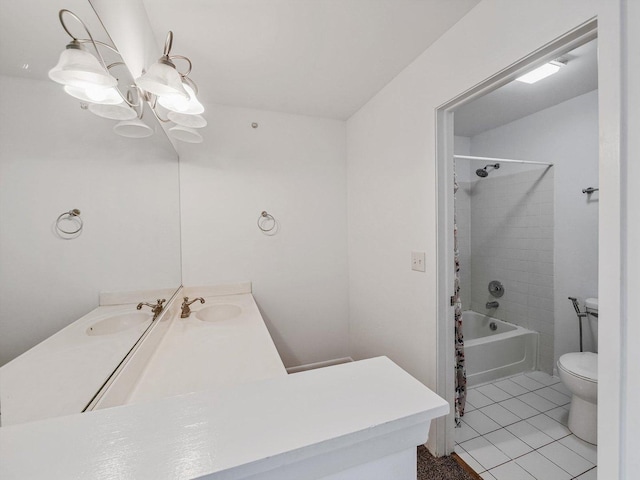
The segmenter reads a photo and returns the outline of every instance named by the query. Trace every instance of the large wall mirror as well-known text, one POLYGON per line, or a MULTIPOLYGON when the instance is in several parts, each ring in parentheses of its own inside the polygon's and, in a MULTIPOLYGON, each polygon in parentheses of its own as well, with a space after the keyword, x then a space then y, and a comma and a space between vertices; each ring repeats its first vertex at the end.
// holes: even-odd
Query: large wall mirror
MULTIPOLYGON (((181 283, 178 157, 162 128, 149 111, 142 117, 154 134, 146 138, 126 138, 113 133, 115 122, 92 114, 84 103, 70 96, 47 76, 70 39, 58 22, 58 10, 69 9, 86 23, 97 40, 112 43, 88 0, 31 0, 28 6, 18 1, 3 1, 0 33, 0 262, 0 409, 10 403, 14 385, 27 385, 39 392, 38 379, 45 375, 50 386, 64 388, 63 378, 85 378, 97 362, 110 363, 112 372, 138 339, 141 331, 124 341, 117 335, 89 335, 80 331, 73 342, 66 339, 50 345, 50 351, 39 360, 42 366, 37 375, 26 372, 9 374, 11 364, 18 357, 98 307, 100 292, 120 292, 178 288, 181 283), (55 223, 61 214, 78 208, 84 226, 78 234, 65 237, 56 230, 55 223)), ((78 391, 79 401, 60 413, 72 413, 89 400, 106 379, 101 377, 78 391)), ((81 25, 69 19, 70 30, 85 38, 81 25)), ((127 82, 124 66, 113 74, 122 82, 127 82)), ((138 301, 156 300, 142 297, 138 301)))

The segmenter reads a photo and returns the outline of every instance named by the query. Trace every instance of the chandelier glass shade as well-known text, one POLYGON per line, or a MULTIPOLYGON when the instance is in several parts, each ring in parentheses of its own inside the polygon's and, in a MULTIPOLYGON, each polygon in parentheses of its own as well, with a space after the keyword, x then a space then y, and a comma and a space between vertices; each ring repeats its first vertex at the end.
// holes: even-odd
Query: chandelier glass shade
POLYGON ((204 112, 204 106, 198 101, 194 89, 189 85, 185 83, 183 86, 188 95, 188 99, 178 95, 168 95, 159 97, 158 103, 167 109, 173 112, 189 115, 197 115, 204 112))
POLYGON ((85 89, 107 89, 117 86, 117 81, 114 77, 110 75, 105 67, 101 65, 97 58, 90 53, 80 48, 79 44, 72 42, 61 54, 57 65, 49 71, 48 75, 51 80, 66 86, 85 89), (70 48, 71 45, 76 45, 70 48))

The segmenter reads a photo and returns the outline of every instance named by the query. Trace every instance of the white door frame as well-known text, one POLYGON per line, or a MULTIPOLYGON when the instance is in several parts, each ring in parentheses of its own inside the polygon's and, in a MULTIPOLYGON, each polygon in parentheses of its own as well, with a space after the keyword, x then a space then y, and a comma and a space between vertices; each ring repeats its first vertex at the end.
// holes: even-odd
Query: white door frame
POLYGON ((454 208, 453 179, 453 147, 454 141, 453 124, 454 110, 508 83, 536 64, 542 64, 597 37, 597 22, 594 18, 537 50, 440 106, 436 111, 436 157, 438 226, 437 233, 437 354, 437 393, 449 402, 452 411, 449 415, 436 421, 436 454, 450 454, 454 448, 454 383, 454 317, 453 308, 450 304, 450 298, 453 294, 454 276, 453 232, 454 208))

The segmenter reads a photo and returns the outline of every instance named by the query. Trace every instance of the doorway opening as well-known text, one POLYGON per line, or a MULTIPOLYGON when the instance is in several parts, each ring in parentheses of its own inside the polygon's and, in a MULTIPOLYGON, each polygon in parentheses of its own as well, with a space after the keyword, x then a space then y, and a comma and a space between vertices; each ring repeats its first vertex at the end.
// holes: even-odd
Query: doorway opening
POLYGON ((438 388, 459 415, 449 415, 438 443, 444 453, 457 452, 480 473, 497 467, 523 469, 534 453, 562 470, 549 456, 566 449, 584 472, 566 472, 573 478, 595 467, 595 448, 567 428, 572 393, 558 377, 557 363, 562 354, 579 351, 579 328, 581 324, 586 351, 593 351, 598 334, 590 329, 589 317, 577 317, 567 296, 577 297, 584 307, 584 300, 597 298, 598 191, 581 193, 598 187, 598 115, 596 21, 585 24, 441 106, 437 112, 438 212, 438 349, 438 388), (525 74, 551 62, 559 73, 535 84, 514 81, 525 74), (460 364, 456 370, 456 346, 461 346, 455 326, 461 323, 467 384, 461 384, 460 364), (549 436, 550 442, 525 441, 526 431, 549 436), (473 452, 495 448, 495 459, 475 458, 473 452), (555 429, 551 437, 546 430, 555 429))

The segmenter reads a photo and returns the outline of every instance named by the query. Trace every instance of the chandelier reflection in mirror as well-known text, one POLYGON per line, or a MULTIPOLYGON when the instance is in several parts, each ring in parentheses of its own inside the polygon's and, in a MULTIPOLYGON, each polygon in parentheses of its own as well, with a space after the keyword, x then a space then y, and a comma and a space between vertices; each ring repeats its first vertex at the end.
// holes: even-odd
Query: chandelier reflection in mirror
POLYGON ((142 121, 145 100, 150 105, 156 116, 161 122, 174 124, 168 130, 171 136, 178 140, 191 143, 202 143, 202 136, 194 129, 204 127, 207 123, 203 117, 204 107, 197 99, 198 90, 194 81, 188 77, 193 67, 189 58, 179 55, 171 55, 173 32, 168 32, 162 56, 132 84, 122 86, 111 72, 126 65, 121 60, 107 64, 100 49, 104 48, 122 58, 115 47, 94 39, 86 24, 71 11, 64 9, 59 12, 60 23, 71 39, 62 53, 56 66, 49 71, 50 79, 64 86, 64 91, 88 105, 87 109, 94 114, 104 118, 118 121, 113 129, 116 134, 132 138, 144 138, 153 134, 153 129, 142 121), (66 14, 81 24, 88 38, 79 38, 73 35, 65 23, 66 14), (177 69, 174 61, 186 62, 186 69, 183 73, 177 69))

